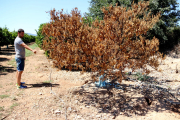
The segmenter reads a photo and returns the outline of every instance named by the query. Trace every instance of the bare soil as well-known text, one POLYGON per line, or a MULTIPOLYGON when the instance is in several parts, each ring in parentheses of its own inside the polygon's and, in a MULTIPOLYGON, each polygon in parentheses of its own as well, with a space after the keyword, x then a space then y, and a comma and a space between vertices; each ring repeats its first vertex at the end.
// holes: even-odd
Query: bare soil
MULTIPOLYGON (((144 89, 141 81, 123 80, 121 84, 124 89, 119 89, 113 88, 109 91, 103 88, 97 88, 91 78, 89 72, 83 74, 79 71, 71 71, 60 70, 52 67, 52 61, 46 58, 44 51, 36 48, 37 52, 38 53, 26 58, 25 65, 25 69, 22 76, 22 81, 25 82, 28 87, 27 89, 17 89, 15 76, 16 74, 16 69, 11 62, 15 56, 14 47, 10 45, 9 50, 4 46, 0 52, 0 119, 5 119, 10 120, 15 119, 19 120, 28 119, 32 120, 37 119, 48 120, 46 119, 66 120, 64 119, 73 120, 109 120, 113 119, 120 120, 120 119, 127 120, 141 119, 152 120, 176 120, 180 119, 180 106, 167 101, 173 101, 177 102, 174 97, 162 90, 152 88, 144 89), (137 88, 137 83, 140 84, 137 88)), ((180 83, 180 77, 179 73, 180 67, 179 63, 180 59, 169 56, 160 65, 161 72, 155 71, 153 68, 149 75, 152 80, 161 83, 164 87, 166 84, 168 88, 174 90, 180 83)))

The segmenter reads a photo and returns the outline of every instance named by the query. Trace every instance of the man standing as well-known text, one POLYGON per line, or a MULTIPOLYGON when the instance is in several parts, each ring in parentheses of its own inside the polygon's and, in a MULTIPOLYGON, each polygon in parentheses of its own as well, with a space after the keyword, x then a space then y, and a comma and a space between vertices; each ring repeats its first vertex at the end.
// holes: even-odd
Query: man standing
POLYGON ((22 39, 24 36, 24 31, 23 29, 19 29, 18 31, 18 35, 15 40, 14 43, 16 55, 15 56, 16 61, 17 65, 17 70, 16 74, 17 84, 16 84, 18 89, 28 88, 26 87, 28 86, 23 86, 24 82, 21 82, 21 76, 24 70, 25 62, 25 48, 31 51, 36 54, 36 51, 27 46, 22 40, 22 39))

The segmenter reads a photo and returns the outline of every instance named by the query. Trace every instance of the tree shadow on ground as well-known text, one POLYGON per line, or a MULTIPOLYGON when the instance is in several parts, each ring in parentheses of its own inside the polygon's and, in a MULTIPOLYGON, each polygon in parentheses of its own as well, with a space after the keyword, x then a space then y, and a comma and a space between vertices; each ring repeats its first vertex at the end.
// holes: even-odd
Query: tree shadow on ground
MULTIPOLYGON (((103 113, 111 113, 114 117, 114 118, 119 115, 124 115, 128 117, 135 116, 135 115, 140 116, 145 116, 148 112, 152 111, 161 112, 169 110, 175 112, 180 113, 180 106, 178 105, 173 105, 167 102, 167 99, 173 99, 170 95, 162 91, 157 91, 153 88, 149 88, 147 89, 142 87, 142 88, 133 87, 127 84, 121 84, 122 89, 111 88, 111 89, 92 87, 81 87, 80 89, 73 91, 73 94, 77 94, 82 97, 80 97, 80 102, 84 104, 86 105, 84 106, 91 106, 95 107, 101 110, 98 112, 103 113)), ((87 83, 90 84, 92 83, 87 83)))
POLYGON ((10 59, 4 58, 0 58, 0 62, 8 61, 10 59))
POLYGON ((47 83, 39 83, 35 84, 24 84, 31 87, 27 87, 29 88, 33 88, 46 87, 55 87, 59 86, 59 84, 55 84, 47 83))
POLYGON ((8 56, 15 55, 15 53, 7 52, 2 52, 4 53, 0 52, 0 55, 7 55, 8 56))
MULTIPOLYGON (((75 72, 79 72, 83 71, 81 68, 78 67, 77 69, 75 66, 72 66, 72 70, 69 69, 64 66, 60 69, 63 71, 68 71, 75 72)), ((91 72, 91 69, 87 69, 85 70, 84 71, 87 72, 91 72)))
POLYGON ((15 52, 14 48, 6 48, 5 50, 5 48, 0 51, 2 52, 15 52))
POLYGON ((16 71, 14 68, 15 67, 9 67, 0 65, 0 75, 6 75, 8 73, 12 73, 16 71))
POLYGON ((4 47, 6 48, 1 48, 0 53, 0 55, 7 55, 8 56, 15 55, 15 51, 14 46, 9 46, 8 48, 4 47))

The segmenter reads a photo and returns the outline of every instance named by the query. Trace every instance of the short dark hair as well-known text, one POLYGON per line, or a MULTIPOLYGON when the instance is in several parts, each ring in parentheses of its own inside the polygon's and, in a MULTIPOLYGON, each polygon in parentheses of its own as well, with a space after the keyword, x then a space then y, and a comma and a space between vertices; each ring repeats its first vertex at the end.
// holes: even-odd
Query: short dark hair
POLYGON ((23 29, 19 29, 18 32, 19 33, 24 32, 24 30, 23 29))

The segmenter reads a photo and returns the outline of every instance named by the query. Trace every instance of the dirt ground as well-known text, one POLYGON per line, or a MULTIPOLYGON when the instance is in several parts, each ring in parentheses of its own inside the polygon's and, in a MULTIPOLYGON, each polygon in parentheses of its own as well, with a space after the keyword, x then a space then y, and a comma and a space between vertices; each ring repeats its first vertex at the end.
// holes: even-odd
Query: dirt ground
MULTIPOLYGON (((117 89, 113 88, 109 93, 106 89, 95 87, 95 84, 91 81, 90 72, 82 74, 78 71, 71 71, 60 70, 52 67, 52 62, 46 58, 43 50, 36 48, 37 54, 27 57, 25 63, 25 69, 22 76, 22 81, 25 82, 28 87, 27 89, 17 89, 15 76, 16 74, 16 67, 12 64, 16 62, 13 60, 15 56, 14 47, 10 46, 8 50, 5 46, 0 52, 0 119, 15 120, 21 120, 26 119, 32 120, 36 119, 47 120, 51 119, 54 120, 109 120, 113 119, 120 120, 120 119, 127 120, 132 120, 136 119, 139 120, 143 119, 150 120, 176 120, 180 119, 180 105, 168 103, 168 100, 176 100, 173 97, 161 90, 150 88, 143 91, 145 87, 141 81, 123 80, 121 84, 124 89, 117 89), (132 84, 136 87, 131 87, 132 84), (137 82, 139 87, 137 87, 137 82)), ((158 72, 154 70, 148 75, 160 83, 166 83, 167 87, 174 90, 180 83, 180 71, 177 73, 176 69, 180 70, 180 59, 171 57, 166 57, 166 60, 161 63, 159 68, 163 72, 158 72)))

